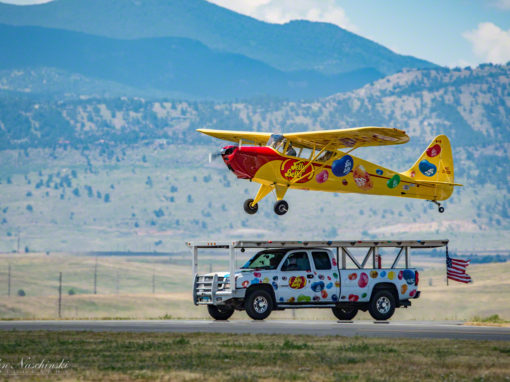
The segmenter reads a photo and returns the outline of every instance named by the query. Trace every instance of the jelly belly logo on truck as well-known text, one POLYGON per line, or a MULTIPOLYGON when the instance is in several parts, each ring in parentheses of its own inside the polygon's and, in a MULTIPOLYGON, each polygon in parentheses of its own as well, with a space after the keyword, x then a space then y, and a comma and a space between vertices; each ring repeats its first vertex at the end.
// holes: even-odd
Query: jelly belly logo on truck
POLYGON ((301 289, 305 287, 307 282, 306 283, 306 278, 302 276, 298 276, 296 277, 294 276, 289 279, 289 286, 294 289, 301 289))
POLYGON ((307 166, 308 162, 290 159, 284 161, 281 165, 280 170, 282 176, 287 180, 299 179, 296 183, 303 183, 307 182, 312 179, 313 175, 313 165, 307 166))

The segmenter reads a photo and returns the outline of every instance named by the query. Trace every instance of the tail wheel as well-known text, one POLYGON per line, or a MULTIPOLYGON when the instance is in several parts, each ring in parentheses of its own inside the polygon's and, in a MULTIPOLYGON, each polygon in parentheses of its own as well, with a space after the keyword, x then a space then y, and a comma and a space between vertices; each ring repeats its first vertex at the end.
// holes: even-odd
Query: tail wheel
POLYGON ((345 307, 337 306, 333 308, 332 307, 333 314, 340 320, 351 320, 355 317, 358 312, 358 309, 353 307, 345 307))
POLYGON ((248 316, 254 320, 262 320, 268 317, 272 310, 273 305, 273 301, 271 295, 267 291, 260 289, 252 292, 245 301, 245 309, 248 316))
POLYGON ((281 201, 277 201, 274 206, 274 212, 278 215, 282 215, 286 214, 289 208, 288 203, 284 200, 279 200, 281 201))
POLYGON ((440 206, 438 209, 439 213, 444 213, 445 209, 444 207, 440 206))
POLYGON ((388 290, 380 290, 373 295, 371 300, 369 304, 369 312, 372 317, 376 320, 387 320, 393 316, 396 307, 395 298, 393 294, 388 290))
POLYGON ((251 215, 255 214, 258 210, 258 204, 253 204, 254 199, 246 199, 244 203, 244 211, 249 214, 251 215))
POLYGON ((234 312, 234 308, 227 306, 223 306, 208 305, 207 304, 208 312, 213 319, 218 320, 226 320, 230 318, 234 312))

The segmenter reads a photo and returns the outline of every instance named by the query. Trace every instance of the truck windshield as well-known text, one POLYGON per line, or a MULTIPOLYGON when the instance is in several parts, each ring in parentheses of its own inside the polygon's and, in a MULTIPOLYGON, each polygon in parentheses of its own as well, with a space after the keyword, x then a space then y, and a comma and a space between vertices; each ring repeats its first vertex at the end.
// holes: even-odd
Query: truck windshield
POLYGON ((284 251, 261 251, 256 254, 245 264, 240 269, 276 269, 284 256, 286 252, 284 251))

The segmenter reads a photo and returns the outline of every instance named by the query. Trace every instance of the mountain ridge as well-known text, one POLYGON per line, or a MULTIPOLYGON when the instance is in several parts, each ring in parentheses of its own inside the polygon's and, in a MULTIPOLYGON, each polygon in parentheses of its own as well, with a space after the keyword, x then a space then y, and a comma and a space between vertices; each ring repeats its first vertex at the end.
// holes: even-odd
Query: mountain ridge
POLYGON ((164 37, 129 40, 114 39, 77 32, 30 26, 13 26, 0 24, 0 51, 8 52, 0 62, 0 69, 8 70, 28 68, 53 67, 97 79, 116 82, 143 90, 154 89, 193 98, 205 98, 220 99, 269 94, 289 98, 313 98, 354 89, 383 75, 371 68, 359 69, 349 73, 333 75, 327 75, 312 71, 284 72, 274 68, 262 62, 237 54, 215 51, 198 41, 179 37, 164 37))
POLYGON ((332 24, 300 20, 282 24, 270 24, 229 10, 203 0, 145 0, 141 1, 103 0, 56 0, 48 3, 28 6, 19 6, 0 3, 0 23, 12 25, 27 25, 65 29, 113 38, 183 37, 197 40, 211 48, 244 55, 264 62, 280 70, 313 70, 328 74, 334 74, 371 67, 387 75, 401 70, 406 67, 437 67, 432 63, 409 56, 399 55, 381 45, 332 24))

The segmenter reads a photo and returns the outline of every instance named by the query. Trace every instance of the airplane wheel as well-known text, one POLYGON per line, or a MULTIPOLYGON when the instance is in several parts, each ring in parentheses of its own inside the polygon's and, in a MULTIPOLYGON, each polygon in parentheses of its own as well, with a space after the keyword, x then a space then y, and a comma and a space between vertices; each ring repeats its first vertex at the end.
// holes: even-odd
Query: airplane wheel
POLYGON ((286 213, 287 213, 289 207, 287 202, 283 200, 279 200, 281 201, 277 201, 274 206, 274 212, 278 215, 283 215, 286 213))
POLYGON ((244 203, 244 208, 245 212, 251 215, 255 214, 258 210, 258 204, 252 205, 253 199, 246 199, 244 203))
POLYGON ((445 210, 445 208, 443 207, 439 207, 438 209, 439 213, 443 213, 445 210))

